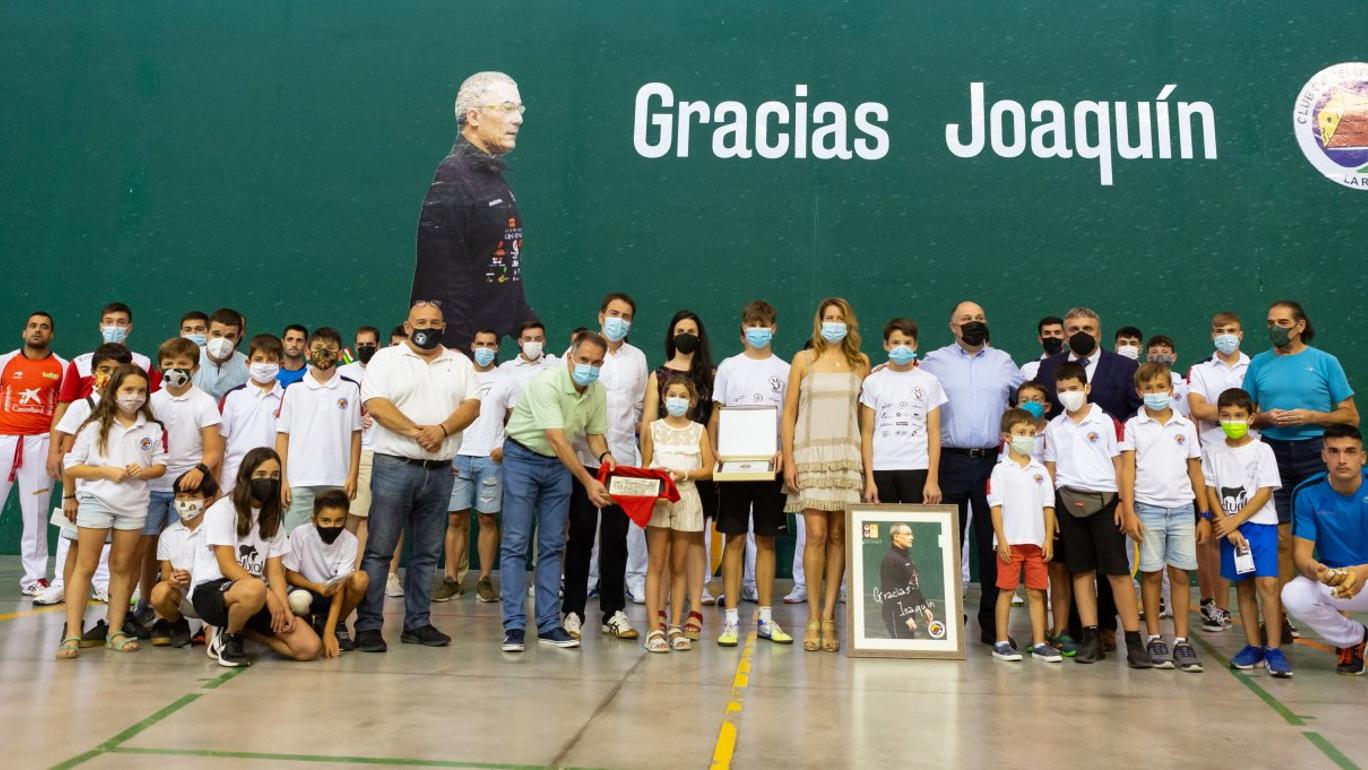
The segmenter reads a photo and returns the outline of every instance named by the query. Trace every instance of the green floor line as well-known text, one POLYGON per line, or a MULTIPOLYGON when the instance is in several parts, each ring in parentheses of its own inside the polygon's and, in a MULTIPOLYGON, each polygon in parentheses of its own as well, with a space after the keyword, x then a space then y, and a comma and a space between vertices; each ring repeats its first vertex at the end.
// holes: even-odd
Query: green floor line
POLYGON ((99 749, 95 749, 76 756, 62 762, 51 767, 50 770, 68 770, 76 767, 106 752, 99 749))
POLYGON ((1189 638, 1204 648, 1208 655, 1214 658, 1239 681, 1255 694, 1290 724, 1296 726, 1302 726, 1306 724, 1304 720, 1242 671, 1231 667, 1229 659, 1224 656, 1204 639, 1194 635, 1189 638))
POLYGON ((508 764, 410 758, 343 756, 296 754, 260 752, 120 747, 112 749, 108 753, 264 760, 348 764, 368 764, 415 767, 468 768, 475 770, 543 770, 544 765, 508 764))
POLYGON ((120 733, 108 741, 99 745, 96 750, 110 751, 144 731, 150 728, 179 710, 202 697, 200 693, 190 693, 120 733))
POLYGON ((1358 766, 1326 739, 1318 733, 1309 731, 1302 734, 1324 753, 1331 761, 1344 770, 1358 770, 1358 766))
POLYGON ((237 676, 246 671, 248 667, 238 667, 227 670, 218 676, 206 681, 203 685, 201 689, 215 689, 237 676))

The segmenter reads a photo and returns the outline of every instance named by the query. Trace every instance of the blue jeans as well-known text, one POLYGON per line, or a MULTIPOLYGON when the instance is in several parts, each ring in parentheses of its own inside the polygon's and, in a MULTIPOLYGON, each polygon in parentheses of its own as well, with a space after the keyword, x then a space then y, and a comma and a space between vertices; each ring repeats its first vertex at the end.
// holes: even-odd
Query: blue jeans
POLYGON ((1294 512, 1292 506, 1295 487, 1311 476, 1325 471, 1326 467, 1321 455, 1324 440, 1318 437, 1309 439, 1288 441, 1263 438, 1273 451, 1281 480, 1282 486, 1273 493, 1275 507, 1279 524, 1291 523, 1294 512))
POLYGON ((1141 572, 1159 572, 1164 570, 1165 565, 1188 571, 1196 570, 1198 566, 1195 541, 1195 511, 1192 503, 1172 508, 1168 508, 1135 502, 1135 510, 1144 528, 1139 568, 1141 572))
POLYGON ((143 525, 142 532, 144 536, 159 536, 178 516, 173 513, 175 495, 174 491, 150 491, 147 516, 143 525))
POLYGON ((357 631, 382 629, 385 584, 389 565, 402 532, 408 528, 411 552, 404 583, 405 597, 405 615, 403 628, 407 630, 429 625, 433 578, 443 546, 452 478, 449 464, 439 463, 430 469, 379 453, 374 455, 371 481, 372 501, 368 524, 368 535, 361 566, 371 582, 358 610, 357 631))
POLYGON ((558 458, 542 456, 508 440, 504 445, 503 478, 504 485, 503 524, 500 553, 501 603, 505 630, 524 630, 526 626, 526 557, 534 523, 537 531, 537 555, 535 571, 535 604, 538 634, 549 633, 561 624, 559 591, 572 482, 571 475, 558 458))

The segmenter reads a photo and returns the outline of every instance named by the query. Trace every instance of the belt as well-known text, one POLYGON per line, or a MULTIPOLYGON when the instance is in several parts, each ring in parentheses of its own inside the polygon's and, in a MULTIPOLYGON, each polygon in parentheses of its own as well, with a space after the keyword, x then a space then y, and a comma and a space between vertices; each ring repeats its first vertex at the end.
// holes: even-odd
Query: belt
POLYGON ((942 447, 941 451, 944 453, 977 458, 996 457, 1000 451, 997 447, 987 448, 972 448, 942 447))
POLYGON ((408 464, 420 466, 428 470, 434 470, 442 468, 448 468, 452 465, 450 460, 426 460, 382 453, 375 453, 379 456, 384 457, 403 462, 408 464))
POLYGON ((529 447, 523 443, 509 436, 505 436, 505 441, 512 444, 525 451, 537 457, 548 459, 557 459, 555 455, 546 455, 529 447))

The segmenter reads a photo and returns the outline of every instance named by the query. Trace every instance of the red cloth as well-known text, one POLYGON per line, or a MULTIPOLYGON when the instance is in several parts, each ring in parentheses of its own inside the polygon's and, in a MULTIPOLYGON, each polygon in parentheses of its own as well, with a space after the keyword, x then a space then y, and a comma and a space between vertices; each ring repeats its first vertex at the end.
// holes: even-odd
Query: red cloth
POLYGON ((606 465, 599 468, 597 479, 607 487, 611 476, 618 475, 633 478, 646 478, 657 479, 662 482, 659 494, 655 496, 637 496, 615 495, 613 499, 624 511, 629 518, 640 527, 646 528, 651 518, 656 501, 661 499, 676 503, 681 498, 678 490, 668 472, 662 469, 650 469, 626 466, 618 466, 610 472, 606 465))

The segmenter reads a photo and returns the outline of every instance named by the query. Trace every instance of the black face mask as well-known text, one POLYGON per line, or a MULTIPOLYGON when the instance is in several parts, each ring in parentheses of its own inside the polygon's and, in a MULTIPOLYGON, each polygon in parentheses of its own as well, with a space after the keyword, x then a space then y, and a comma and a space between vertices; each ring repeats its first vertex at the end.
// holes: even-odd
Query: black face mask
POLYGON ((982 344, 988 339, 988 327, 985 322, 974 321, 968 323, 962 324, 960 328, 962 340, 966 345, 973 346, 977 346, 982 344))
POLYGON ((371 344, 365 344, 363 345, 357 345, 356 348, 358 358, 362 364, 367 364, 371 358, 375 355, 377 349, 377 345, 371 344))
POLYGON ((697 335, 690 333, 682 333, 674 336, 672 341, 676 350, 681 353, 687 354, 691 354, 697 350, 699 345, 699 339, 697 335))
POLYGON ((1093 336, 1085 332, 1080 331, 1069 337, 1068 342, 1070 348, 1077 356, 1086 357, 1090 355, 1096 348, 1096 341, 1093 336))
POLYGON ((279 495, 280 483, 278 479, 262 478, 254 478, 250 480, 250 489, 252 498, 256 501, 263 504, 279 495))
POLYGON ((442 333, 440 329, 415 329, 411 334, 409 340, 418 348, 426 351, 434 349, 440 345, 442 333))
POLYGON ((329 545, 333 544, 338 538, 344 529, 342 526, 332 527, 322 527, 316 526, 316 529, 322 542, 329 545))
POLYGON ((1058 353, 1063 349, 1064 339, 1051 337, 1042 339, 1041 342, 1042 347, 1046 354, 1050 355, 1054 355, 1058 353))

